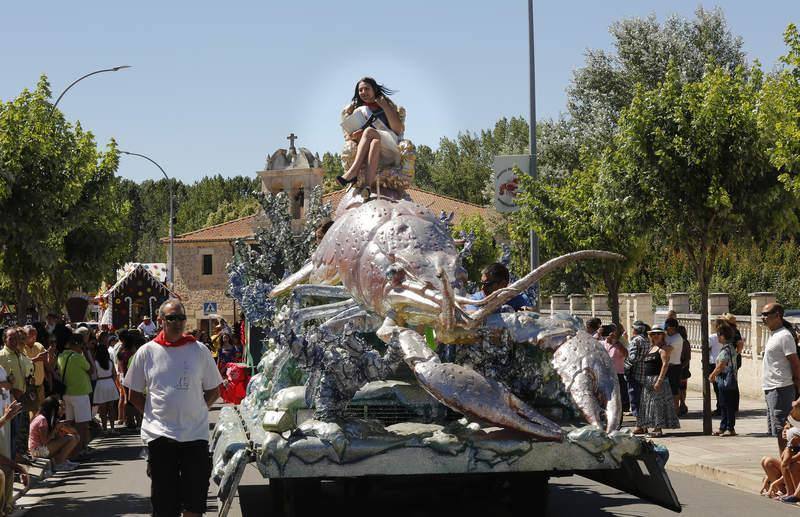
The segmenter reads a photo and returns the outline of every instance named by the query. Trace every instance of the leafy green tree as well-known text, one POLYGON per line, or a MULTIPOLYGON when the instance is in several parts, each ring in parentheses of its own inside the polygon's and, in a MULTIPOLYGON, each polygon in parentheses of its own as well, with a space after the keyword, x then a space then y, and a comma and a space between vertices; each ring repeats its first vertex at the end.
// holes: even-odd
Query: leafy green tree
POLYGON ((341 157, 338 153, 331 153, 327 152, 323 154, 322 161, 322 168, 324 169, 323 184, 323 194, 325 194, 338 190, 342 188, 335 179, 336 177, 344 174, 341 157))
POLYGON ((428 145, 420 145, 416 147, 416 154, 415 171, 414 184, 421 189, 431 191, 435 189, 432 178, 432 171, 435 154, 433 150, 428 145))
MULTIPOLYGON (((630 106, 623 110, 614 142, 614 150, 603 163, 600 178, 604 192, 625 209, 618 213, 630 226, 671 235, 675 245, 685 253, 694 274, 702 300, 707 299, 715 261, 721 245, 756 229, 762 232, 767 225, 785 223, 789 218, 774 217, 775 207, 791 206, 791 200, 778 181, 778 171, 770 165, 758 128, 758 118, 761 78, 757 69, 746 72, 741 66, 733 72, 718 66, 711 67, 699 82, 684 82, 677 67, 670 65, 665 81, 653 89, 638 86, 630 106)), ((704 366, 709 362, 708 337, 708 307, 703 302, 700 307, 704 366)), ((710 402, 707 378, 704 374, 704 433, 711 433, 710 402)))
POLYGON ((794 194, 800 194, 800 34, 795 24, 790 24, 784 34, 784 39, 789 51, 781 59, 784 65, 783 69, 766 79, 763 91, 759 123, 769 147, 771 163, 781 171, 780 179, 794 194))
POLYGON ((463 266, 467 269, 469 280, 477 283, 480 279, 481 269, 487 265, 498 260, 499 250, 490 223, 478 215, 472 215, 464 218, 457 224, 453 226, 452 236, 456 239, 460 239, 462 230, 467 235, 474 234, 475 237, 472 246, 471 254, 465 260, 463 266))
POLYGON ((568 110, 579 139, 586 147, 602 151, 613 136, 620 114, 632 101, 636 85, 640 84, 649 89, 655 88, 665 79, 669 62, 674 62, 678 73, 685 82, 701 81, 709 61, 730 72, 745 64, 741 38, 730 33, 722 9, 706 10, 701 7, 695 11, 695 18, 690 20, 679 16, 671 16, 661 25, 654 17, 625 19, 612 24, 610 30, 614 51, 590 50, 586 52, 586 65, 575 72, 572 83, 568 90, 568 110))
POLYGON ((491 174, 491 162, 492 158, 481 144, 481 139, 476 135, 468 133, 460 133, 454 141, 445 137, 440 140, 439 147, 435 154, 430 176, 434 191, 438 193, 480 205, 486 204, 485 188, 491 174))
POLYGON ((221 224, 232 220, 255 214, 257 213, 260 207, 258 200, 254 197, 241 198, 231 201, 223 201, 219 206, 216 211, 209 214, 203 227, 221 224))
MULTIPOLYGON (((3 214, 0 225, 3 270, 11 282, 17 303, 18 317, 22 318, 29 306, 31 281, 59 268, 71 273, 63 282, 72 288, 90 279, 86 267, 87 256, 76 242, 81 242, 86 232, 98 228, 87 218, 96 203, 102 203, 113 184, 118 162, 116 143, 111 139, 105 152, 98 151, 92 133, 83 130, 79 122, 72 126, 49 102, 51 92, 46 77, 42 76, 34 91, 25 90, 16 98, 0 105, 0 210, 3 214)), ((99 239, 91 243, 101 253, 100 260, 105 260, 105 246, 98 246, 99 239)), ((107 214, 110 220, 121 214, 112 212, 107 214)), ((108 221, 111 228, 115 221, 108 221)))
POLYGON ((240 176, 225 178, 219 174, 204 177, 186 189, 186 197, 180 201, 176 214, 175 233, 180 234, 196 230, 205 226, 209 215, 217 211, 223 203, 229 203, 239 199, 254 198, 254 192, 260 189, 260 181, 256 178, 251 178, 240 176))
MULTIPOLYGON (((159 240, 168 235, 169 221, 169 185, 166 179, 146 180, 138 184, 126 182, 123 186, 132 202, 138 209, 137 216, 138 226, 134 227, 135 243, 129 261, 148 263, 166 261, 166 248, 159 240)), ((173 179, 176 214, 178 209, 187 196, 187 187, 181 182, 173 179)))
POLYGON ((616 202, 601 195, 597 186, 600 164, 596 160, 583 169, 577 169, 567 176, 546 176, 536 179, 526 176, 520 177, 522 187, 517 199, 520 210, 514 215, 516 232, 526 232, 532 229, 546 245, 547 256, 553 256, 581 249, 601 249, 617 252, 627 257, 623 263, 615 262, 582 263, 573 267, 582 274, 601 279, 608 295, 608 304, 614 322, 619 323, 619 293, 624 273, 635 265, 641 254, 641 238, 635 230, 624 226, 625 221, 617 216, 619 209, 616 202))

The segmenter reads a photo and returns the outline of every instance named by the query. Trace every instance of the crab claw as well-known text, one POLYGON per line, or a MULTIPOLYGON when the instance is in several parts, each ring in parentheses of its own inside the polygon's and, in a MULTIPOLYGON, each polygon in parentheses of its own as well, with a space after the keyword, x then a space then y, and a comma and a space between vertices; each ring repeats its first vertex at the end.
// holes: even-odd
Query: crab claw
POLYGON ((421 386, 440 402, 454 410, 469 416, 501 426, 533 435, 544 441, 562 441, 563 433, 559 426, 537 412, 499 383, 491 379, 487 379, 472 369, 452 363, 442 363, 426 344, 424 337, 415 331, 397 326, 388 316, 377 333, 385 342, 395 332, 406 362, 411 368, 421 386))
POLYGON ((554 354, 552 362, 576 405, 588 422, 610 432, 617 429, 621 420, 621 400, 619 383, 609 356, 601 343, 596 340, 586 332, 581 330, 558 348, 554 354))
POLYGON ((537 412, 498 382, 484 377, 470 368, 451 363, 441 363, 437 358, 415 364, 413 370, 421 386, 439 401, 460 413, 504 427, 514 429, 534 436, 545 441, 561 441, 563 437, 559 426, 537 412))

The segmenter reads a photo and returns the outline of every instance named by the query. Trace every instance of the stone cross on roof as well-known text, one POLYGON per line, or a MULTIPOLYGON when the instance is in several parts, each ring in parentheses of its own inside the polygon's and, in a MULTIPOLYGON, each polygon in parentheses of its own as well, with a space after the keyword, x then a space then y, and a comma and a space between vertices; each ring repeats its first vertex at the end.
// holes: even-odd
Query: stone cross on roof
POLYGON ((296 154, 296 149, 294 143, 294 141, 298 138, 292 131, 289 136, 285 137, 290 141, 290 150, 295 152, 296 154))

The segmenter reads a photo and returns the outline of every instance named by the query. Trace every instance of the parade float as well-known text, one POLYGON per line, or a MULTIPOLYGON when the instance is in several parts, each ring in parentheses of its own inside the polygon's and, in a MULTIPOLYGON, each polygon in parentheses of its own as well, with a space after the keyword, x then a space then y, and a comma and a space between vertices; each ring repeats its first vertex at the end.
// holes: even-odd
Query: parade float
POLYGON ((377 185, 353 184, 341 199, 324 236, 317 229, 325 226, 334 208, 320 205, 321 190, 315 189, 303 229, 292 232, 285 193, 259 195, 269 225, 258 232, 254 246, 236 242, 234 259, 229 265, 230 293, 240 304, 247 321, 265 330, 264 352, 241 405, 222 408, 211 440, 214 480, 219 486, 220 514, 226 514, 246 465, 254 463, 287 513, 299 513, 304 502, 313 501, 321 483, 397 479, 442 479, 481 476, 507 480, 546 507, 548 478, 580 474, 678 512, 682 509, 664 468, 666 451, 626 430, 618 430, 622 414, 618 381, 603 345, 586 333, 580 320, 567 314, 545 317, 533 312, 514 312, 505 304, 550 272, 580 260, 616 260, 622 257, 605 251, 585 250, 555 258, 478 302, 467 297, 461 251, 452 237, 448 220, 411 201, 404 191, 413 176, 413 144, 401 141, 402 159, 378 174, 377 185))

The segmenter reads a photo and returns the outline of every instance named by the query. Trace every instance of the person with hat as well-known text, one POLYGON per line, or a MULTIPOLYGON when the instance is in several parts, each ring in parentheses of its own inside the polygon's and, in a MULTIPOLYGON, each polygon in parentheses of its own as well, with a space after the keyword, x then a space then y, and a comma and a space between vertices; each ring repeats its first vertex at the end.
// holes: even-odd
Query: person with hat
MULTIPOLYGON (((635 417, 638 417, 641 394, 641 388, 646 379, 644 373, 644 359, 651 346, 647 334, 650 329, 647 324, 637 319, 632 326, 632 337, 629 343, 629 350, 625 362, 624 372, 628 390, 629 401, 631 414, 635 417)), ((634 430, 634 434, 645 434, 646 430, 637 426, 634 430)))
POLYGON ((144 314, 142 321, 137 328, 147 340, 151 339, 157 334, 158 328, 156 324, 152 321, 150 315, 144 314))
POLYGON ((645 432, 650 427, 654 428, 649 434, 650 437, 663 437, 663 428, 676 429, 680 426, 667 376, 671 347, 665 343, 666 332, 662 326, 654 326, 648 333, 652 345, 643 359, 645 380, 642 384, 640 404, 637 419, 637 427, 645 432))
POLYGON ((772 332, 764 348, 763 359, 762 386, 764 390, 767 407, 767 415, 768 431, 777 439, 779 448, 782 453, 786 445, 786 441, 782 432, 796 396, 796 392, 800 390, 800 360, 797 353, 797 344, 793 335, 784 324, 784 311, 783 306, 777 303, 769 303, 764 306, 761 313, 762 322, 772 332))

